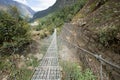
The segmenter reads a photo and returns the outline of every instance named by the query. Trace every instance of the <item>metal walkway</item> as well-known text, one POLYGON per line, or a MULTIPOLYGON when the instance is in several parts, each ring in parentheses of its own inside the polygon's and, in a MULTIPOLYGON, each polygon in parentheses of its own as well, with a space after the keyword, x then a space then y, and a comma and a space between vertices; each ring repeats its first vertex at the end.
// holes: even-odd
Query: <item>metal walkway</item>
POLYGON ((56 33, 56 28, 53 35, 53 39, 47 51, 40 64, 36 69, 34 74, 31 80, 61 80, 61 74, 59 66, 57 50, 57 46, 56 33))

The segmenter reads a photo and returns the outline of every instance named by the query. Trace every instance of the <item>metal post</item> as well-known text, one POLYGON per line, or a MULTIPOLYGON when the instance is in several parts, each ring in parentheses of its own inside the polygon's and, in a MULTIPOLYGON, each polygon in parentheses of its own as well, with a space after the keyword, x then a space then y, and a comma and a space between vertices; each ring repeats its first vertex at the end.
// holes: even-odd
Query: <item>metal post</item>
MULTIPOLYGON (((103 74, 102 70, 102 66, 103 62, 100 60, 100 80, 103 80, 103 75, 102 72, 103 74)), ((102 56, 101 55, 99 56, 101 60, 102 56)))

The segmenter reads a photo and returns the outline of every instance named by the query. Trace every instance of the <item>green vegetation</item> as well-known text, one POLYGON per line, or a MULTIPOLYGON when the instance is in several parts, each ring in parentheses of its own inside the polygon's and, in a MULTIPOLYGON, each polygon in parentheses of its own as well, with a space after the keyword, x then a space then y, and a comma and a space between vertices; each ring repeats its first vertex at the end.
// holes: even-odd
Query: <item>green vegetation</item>
MULTIPOLYGON (((0 76, 1 78, 7 76, 7 79, 14 80, 30 80, 31 76, 32 77, 34 70, 34 68, 38 66, 40 61, 40 60, 37 59, 39 58, 36 58, 35 54, 31 54, 25 55, 27 56, 16 54, 12 54, 14 55, 8 55, 10 56, 6 55, 0 56, 0 68, 1 72, 2 72, 0 76)), ((40 53, 44 55, 45 54, 47 49, 50 44, 53 37, 50 36, 50 37, 44 40, 41 40, 40 47, 40 53)))
POLYGON ((38 64, 38 60, 37 62, 36 58, 33 57, 29 58, 30 60, 25 59, 21 59, 21 57, 20 56, 16 54, 17 55, 13 54, 15 55, 8 56, 4 56, 0 57, 0 69, 2 73, 0 76, 2 77, 5 76, 3 77, 7 76, 7 79, 14 80, 14 79, 17 80, 30 80, 30 78, 33 72, 33 69, 30 69, 27 67, 31 66, 32 67, 36 67, 38 64), (25 64, 20 67, 21 62, 22 63, 25 64))
POLYGON ((91 4, 90 8, 90 11, 93 11, 99 8, 99 7, 104 4, 109 0, 101 0, 97 1, 99 0, 93 0, 95 1, 91 4))
MULTIPOLYGON (((33 56, 29 57, 26 56, 22 57, 22 53, 19 51, 24 51, 23 49, 28 45, 31 40, 30 35, 30 29, 28 24, 26 20, 25 20, 21 17, 20 16, 19 12, 16 7, 12 7, 10 8, 12 9, 7 12, 1 11, 0 14, 0 67, 1 73, 0 78, 6 77, 6 79, 15 80, 30 80, 30 78, 33 72, 35 66, 36 67, 38 65, 39 61, 34 57, 33 56), (19 54, 14 54, 14 53, 18 53, 19 54)), ((71 6, 67 6, 62 9, 59 10, 41 19, 40 18, 40 23, 36 30, 43 30, 41 36, 43 37, 53 32, 53 28, 55 27, 59 29, 60 29, 62 25, 66 22, 70 22, 76 13, 82 8, 86 1, 87 0, 79 0, 77 3, 71 6)), ((76 65, 73 65, 74 71, 73 75, 78 75, 79 77, 75 77, 75 79, 79 79, 81 77, 79 76, 84 74, 81 73, 78 73, 79 70, 76 65)), ((88 70, 84 72, 86 75, 90 75, 91 76, 92 72, 91 74, 88 70)), ((46 49, 46 46, 44 46, 40 48, 42 49, 46 49)), ((45 51, 40 51, 43 53, 45 53, 45 51)), ((65 68, 68 69, 69 69, 69 67, 65 68)), ((84 75, 85 76, 83 77, 88 77, 86 76, 84 75)), ((91 80, 91 77, 90 78, 91 80)))
POLYGON ((57 12, 52 13, 45 17, 39 20, 40 23, 39 26, 37 26, 36 30, 42 30, 47 29, 47 32, 48 30, 51 34, 52 33, 54 28, 57 28, 59 31, 60 29, 65 22, 70 22, 74 16, 84 5, 87 0, 77 0, 79 1, 75 4, 71 6, 67 6, 61 9, 56 11, 57 12))
POLYGON ((105 48, 108 48, 114 52, 119 54, 120 52, 119 46, 120 44, 120 36, 119 38, 120 30, 120 26, 119 22, 120 18, 118 17, 119 15, 119 9, 120 5, 119 5, 120 3, 114 3, 116 2, 111 3, 111 1, 107 1, 109 2, 106 2, 100 10, 100 11, 97 16, 98 17, 92 17, 94 25, 97 25, 102 24, 102 25, 102 26, 103 27, 99 26, 99 31, 96 27, 96 30, 93 31, 96 31, 98 38, 96 39, 98 42, 99 43, 105 48), (105 23, 105 25, 103 25, 103 24, 105 23))
POLYGON ((38 63, 36 59, 35 58, 31 58, 32 62, 31 61, 27 61, 26 57, 22 58, 21 55, 23 55, 23 52, 24 50, 28 45, 31 40, 30 35, 30 27, 27 22, 27 21, 22 18, 19 13, 19 12, 16 7, 13 7, 11 6, 9 11, 0 11, 0 72, 1 70, 0 79, 6 78, 4 79, 15 80, 30 80, 30 76, 31 76, 33 71, 32 69, 28 69, 28 67, 32 65, 32 67, 38 66, 37 65, 38 63))
POLYGON ((63 73, 62 71, 63 76, 63 80, 96 80, 96 79, 91 70, 87 69, 85 71, 81 71, 79 64, 75 63, 66 62, 62 62, 61 65, 63 69, 63 73))
POLYGON ((98 38, 100 43, 104 46, 109 48, 115 52, 119 54, 119 46, 120 42, 119 37, 120 30, 120 26, 108 26, 110 27, 106 27, 99 30, 98 34, 99 38, 98 38))
POLYGON ((30 41, 30 39, 29 26, 27 22, 23 19, 21 18, 17 9, 18 8, 12 7, 10 14, 11 13, 10 15, 9 13, 2 11, 0 11, 0 47, 1 51, 8 54, 12 54, 12 52, 18 51, 16 50, 24 47, 21 47, 30 41))

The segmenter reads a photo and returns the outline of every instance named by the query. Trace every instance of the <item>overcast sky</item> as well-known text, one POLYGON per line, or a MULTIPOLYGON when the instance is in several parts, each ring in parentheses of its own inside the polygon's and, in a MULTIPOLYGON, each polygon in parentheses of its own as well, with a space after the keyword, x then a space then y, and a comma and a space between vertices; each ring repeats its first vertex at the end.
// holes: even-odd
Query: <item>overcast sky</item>
POLYGON ((26 5, 27 5, 33 9, 33 10, 38 11, 44 10, 53 5, 56 1, 57 0, 15 0, 13 1, 17 1, 26 5))

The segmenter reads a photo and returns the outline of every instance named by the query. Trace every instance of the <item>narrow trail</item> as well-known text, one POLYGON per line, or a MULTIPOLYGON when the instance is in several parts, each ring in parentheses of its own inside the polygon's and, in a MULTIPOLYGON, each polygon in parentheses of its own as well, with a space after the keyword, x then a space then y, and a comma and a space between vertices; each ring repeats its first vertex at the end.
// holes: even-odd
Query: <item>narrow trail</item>
POLYGON ((71 50, 64 44, 66 43, 62 43, 61 48, 61 50, 59 50, 59 56, 61 61, 67 62, 80 63, 79 58, 80 57, 74 54, 76 52, 73 52, 71 48, 71 50))
POLYGON ((31 80, 61 80, 61 76, 59 64, 58 57, 57 42, 56 29, 55 30, 53 34, 53 39, 45 55, 39 65, 36 69, 34 74, 31 80))

